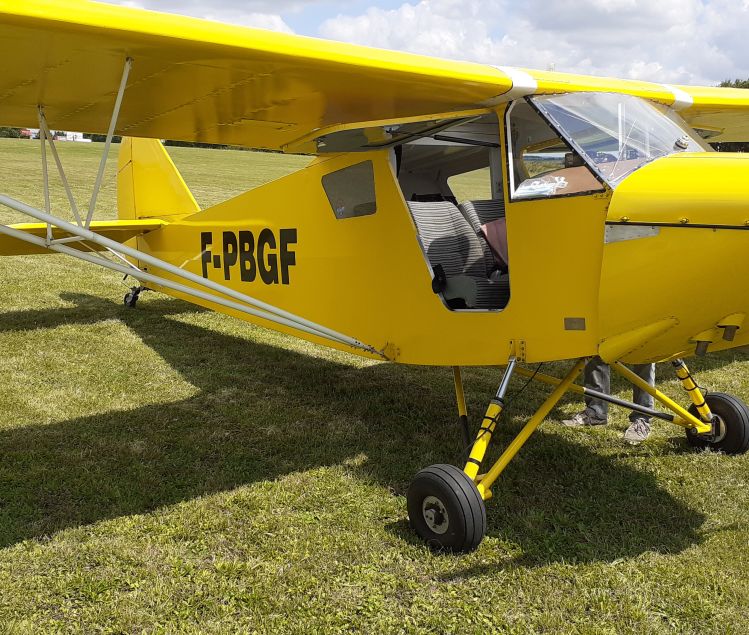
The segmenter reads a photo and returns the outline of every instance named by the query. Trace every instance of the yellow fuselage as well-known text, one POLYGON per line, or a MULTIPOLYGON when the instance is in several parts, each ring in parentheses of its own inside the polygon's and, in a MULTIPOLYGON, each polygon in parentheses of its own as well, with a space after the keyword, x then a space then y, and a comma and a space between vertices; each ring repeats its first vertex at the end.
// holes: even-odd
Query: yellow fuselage
MULTIPOLYGON (((722 340, 721 320, 749 312, 749 271, 744 253, 749 241, 746 224, 749 220, 749 159, 739 155, 680 155, 658 160, 629 175, 616 190, 591 195, 508 203, 506 209, 510 267, 511 300, 503 311, 453 311, 431 290, 431 272, 386 151, 321 156, 307 168, 198 213, 167 217, 169 224, 138 239, 139 248, 200 275, 358 339, 401 363, 447 365, 503 365, 511 354, 527 361, 566 359, 603 353, 606 358, 637 362, 692 353, 696 335, 710 333, 712 350, 749 343, 749 331, 740 329, 733 343, 722 340), (320 182, 324 175, 369 159, 374 165, 377 207, 374 214, 338 220, 320 182)), ((299 336, 296 331, 253 319, 258 323, 299 336)), ((246 315, 203 302, 206 306, 248 319, 246 315)), ((121 183, 121 205, 130 190, 121 183)))

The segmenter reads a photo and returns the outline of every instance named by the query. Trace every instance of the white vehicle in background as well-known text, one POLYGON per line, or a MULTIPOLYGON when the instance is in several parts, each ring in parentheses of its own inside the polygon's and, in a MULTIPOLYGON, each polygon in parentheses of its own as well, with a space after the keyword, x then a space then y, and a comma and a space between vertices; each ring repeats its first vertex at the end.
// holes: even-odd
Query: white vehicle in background
POLYGON ((82 143, 91 143, 91 139, 85 138, 83 133, 79 132, 75 132, 57 131, 54 137, 54 141, 70 141, 82 143))

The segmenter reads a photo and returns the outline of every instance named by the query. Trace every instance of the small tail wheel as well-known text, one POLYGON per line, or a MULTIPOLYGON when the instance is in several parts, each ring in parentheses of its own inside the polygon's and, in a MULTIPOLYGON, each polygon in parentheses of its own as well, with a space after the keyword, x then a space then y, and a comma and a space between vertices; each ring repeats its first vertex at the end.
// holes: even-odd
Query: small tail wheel
POLYGON ((484 502, 474 482, 460 469, 452 465, 438 464, 423 469, 414 478, 409 487, 407 494, 407 503, 409 519, 412 528, 431 548, 455 552, 470 552, 477 548, 486 533, 487 520, 484 502))
POLYGON ((140 294, 140 289, 137 287, 133 287, 130 291, 125 294, 123 301, 124 305, 131 308, 135 308, 140 294))
MULTIPOLYGON (((686 431, 688 443, 693 447, 702 449, 707 448, 723 452, 730 455, 743 454, 749 450, 749 409, 743 401, 731 395, 723 393, 707 393, 705 399, 714 417, 714 432, 710 434, 700 434, 689 428, 686 431)), ((696 407, 693 405, 689 407, 689 412, 699 417, 696 407)))

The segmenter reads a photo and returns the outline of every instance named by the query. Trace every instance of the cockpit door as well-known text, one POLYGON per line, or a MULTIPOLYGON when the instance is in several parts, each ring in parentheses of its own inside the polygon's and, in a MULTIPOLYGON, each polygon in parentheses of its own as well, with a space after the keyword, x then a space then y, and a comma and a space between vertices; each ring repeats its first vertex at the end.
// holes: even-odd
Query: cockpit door
POLYGON ((606 214, 610 192, 572 149, 527 101, 511 102, 500 115, 502 126, 503 175, 511 292, 511 298, 506 310, 528 361, 572 358, 596 354, 598 343, 598 299, 606 214))

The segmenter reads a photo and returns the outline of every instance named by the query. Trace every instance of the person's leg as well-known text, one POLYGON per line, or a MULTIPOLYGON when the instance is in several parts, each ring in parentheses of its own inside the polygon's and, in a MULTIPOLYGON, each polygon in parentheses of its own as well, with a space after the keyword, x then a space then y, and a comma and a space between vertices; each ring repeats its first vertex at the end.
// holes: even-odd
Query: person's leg
MULTIPOLYGON (((641 364, 632 366, 633 371, 650 385, 654 387, 655 379, 655 364, 641 364)), ((637 404, 652 409, 654 406, 654 399, 650 394, 635 386, 633 389, 633 401, 637 404)), ((630 421, 634 421, 637 419, 644 419, 649 422, 651 417, 632 411, 629 417, 630 421)))
MULTIPOLYGON (((608 403, 585 395, 586 408, 569 419, 563 420, 563 425, 574 427, 580 426, 601 425, 607 423, 608 403)), ((608 394, 610 389, 610 368, 598 357, 594 357, 585 365, 584 380, 586 387, 608 394)))
MULTIPOLYGON (((624 440, 634 445, 638 444, 647 439, 651 432, 650 417, 646 415, 632 411, 629 416, 630 424, 624 434, 624 440)), ((655 379, 655 364, 642 364, 633 366, 633 371, 650 385, 653 386, 655 379)), ((633 399, 636 404, 650 408, 654 407, 654 400, 651 395, 637 387, 633 387, 633 399)))
MULTIPOLYGON (((610 395, 610 368, 601 358, 596 356, 587 363, 584 370, 584 377, 585 387, 610 395)), ((586 407, 585 411, 590 417, 601 420, 607 420, 608 412, 608 403, 596 398, 585 396, 586 407)))

